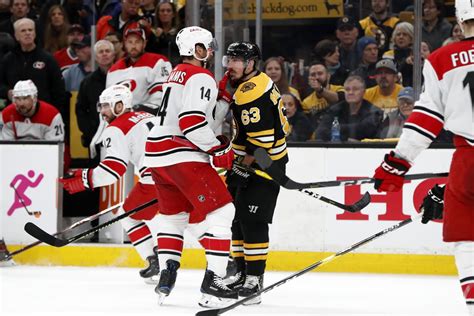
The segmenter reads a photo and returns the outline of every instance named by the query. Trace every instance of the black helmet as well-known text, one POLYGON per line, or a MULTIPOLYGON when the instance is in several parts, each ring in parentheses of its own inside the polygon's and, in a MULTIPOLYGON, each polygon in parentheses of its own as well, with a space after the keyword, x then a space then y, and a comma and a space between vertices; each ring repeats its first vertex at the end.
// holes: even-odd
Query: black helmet
POLYGON ((241 57, 244 61, 251 60, 261 60, 261 55, 260 50, 257 45, 249 42, 234 42, 228 46, 226 53, 226 56, 233 57, 241 57))

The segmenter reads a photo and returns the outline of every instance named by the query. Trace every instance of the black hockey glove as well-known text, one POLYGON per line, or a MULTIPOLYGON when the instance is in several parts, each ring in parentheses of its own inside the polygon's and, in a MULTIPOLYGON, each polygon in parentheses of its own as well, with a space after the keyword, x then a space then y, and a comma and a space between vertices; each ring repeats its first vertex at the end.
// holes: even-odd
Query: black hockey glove
POLYGON ((425 224, 434 219, 443 219, 444 199, 444 195, 445 187, 441 187, 436 184, 433 188, 428 191, 428 193, 424 199, 420 209, 424 209, 421 222, 425 224))
POLYGON ((239 187, 243 188, 247 187, 248 181, 250 177, 250 173, 246 171, 242 168, 240 168, 235 165, 233 165, 231 170, 229 172, 227 178, 227 183, 229 187, 239 187))

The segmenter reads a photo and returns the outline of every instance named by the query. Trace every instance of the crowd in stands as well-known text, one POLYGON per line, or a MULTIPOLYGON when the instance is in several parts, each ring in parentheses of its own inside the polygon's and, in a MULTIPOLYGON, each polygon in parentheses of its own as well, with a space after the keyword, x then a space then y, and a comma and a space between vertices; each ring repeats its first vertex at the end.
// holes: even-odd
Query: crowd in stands
MULTIPOLYGON (((161 99, 160 85, 180 59, 175 41, 178 32, 184 25, 183 10, 172 0, 124 0, 106 1, 52 0, 34 1, 31 5, 29 0, 3 0, 0 5, 0 110, 14 102, 13 89, 18 80, 31 80, 37 88, 37 99, 55 107, 62 116, 67 130, 70 123, 70 96, 77 93, 74 117, 82 134, 82 145, 91 148, 95 145, 94 136, 104 125, 97 112, 96 105, 99 94, 109 85, 123 81, 133 71, 133 79, 126 83, 133 87, 138 81, 143 89, 134 89, 133 102, 139 108, 155 114, 161 99), (96 44, 91 48, 91 24, 96 20, 96 44), (96 70, 91 63, 94 54, 96 70)), ((403 21, 390 12, 390 0, 372 0, 371 14, 358 21, 348 16, 340 17, 335 25, 335 33, 315 43, 311 60, 304 60, 304 66, 277 56, 267 58, 261 68, 278 85, 291 127, 288 141, 360 141, 366 139, 392 139, 400 136, 402 126, 413 108, 415 100, 413 88, 413 64, 414 25, 409 21, 403 21)), ((458 25, 449 23, 443 16, 443 0, 424 0, 421 52, 424 61, 434 49, 463 39, 458 25)), ((443 133, 443 140, 450 141, 449 133, 443 133)), ((68 143, 67 131, 64 139, 68 143)))

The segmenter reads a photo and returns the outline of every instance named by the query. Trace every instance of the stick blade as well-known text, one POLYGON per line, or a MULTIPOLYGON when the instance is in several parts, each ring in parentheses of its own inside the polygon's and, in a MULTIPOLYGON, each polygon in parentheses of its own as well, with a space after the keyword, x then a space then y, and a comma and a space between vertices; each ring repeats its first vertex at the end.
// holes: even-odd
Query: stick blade
POLYGON ((371 195, 367 192, 366 192, 361 199, 352 205, 348 208, 347 209, 348 211, 353 213, 361 211, 364 208, 371 202, 371 195))
POLYGON ((25 224, 24 229, 26 232, 35 238, 45 243, 55 247, 60 247, 64 246, 68 244, 68 241, 59 239, 49 234, 33 223, 29 222, 25 224))
POLYGON ((215 316, 220 314, 221 309, 208 309, 210 310, 205 310, 197 312, 195 315, 198 316, 215 316))

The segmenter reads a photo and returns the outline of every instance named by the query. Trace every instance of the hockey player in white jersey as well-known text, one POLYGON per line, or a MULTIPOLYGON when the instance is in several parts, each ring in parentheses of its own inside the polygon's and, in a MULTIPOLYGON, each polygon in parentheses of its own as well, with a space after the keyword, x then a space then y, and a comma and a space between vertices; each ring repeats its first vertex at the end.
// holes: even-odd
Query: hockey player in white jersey
POLYGON ((216 82, 212 74, 206 67, 213 56, 214 40, 210 32, 197 26, 183 28, 177 35, 176 40, 183 62, 175 67, 163 87, 163 100, 159 110, 157 124, 150 133, 147 140, 144 165, 150 168, 156 185, 160 211, 158 223, 158 253, 161 270, 160 280, 155 290, 160 296, 161 300, 168 295, 174 287, 183 247, 183 230, 188 229, 198 240, 206 252, 207 266, 201 287, 202 297, 198 304, 204 307, 222 306, 238 298, 237 292, 228 288, 224 283, 231 239, 231 225, 235 211, 231 197, 224 184, 211 164, 211 160, 215 167, 231 169, 233 156, 230 141, 222 135, 216 136, 214 131, 215 127, 222 123, 223 117, 228 108, 228 103, 220 98, 216 82))
POLYGON ((375 188, 381 191, 397 191, 402 188, 405 175, 420 152, 428 147, 443 128, 454 133, 454 144, 456 148, 451 165, 446 187, 434 186, 425 198, 422 206, 424 210, 422 222, 426 224, 429 220, 443 218, 443 241, 454 243, 454 250, 460 283, 470 314, 474 316, 474 150, 474 2, 470 0, 455 0, 457 18, 466 39, 443 47, 433 52, 425 62, 423 70, 424 80, 424 90, 415 106, 412 114, 405 123, 401 137, 394 151, 390 152, 375 172, 375 188))
POLYGON ((106 87, 116 84, 123 84, 128 86, 132 92, 133 96, 132 104, 135 109, 142 110, 155 114, 159 105, 161 104, 162 92, 162 86, 171 71, 172 67, 167 57, 159 54, 145 52, 145 47, 147 42, 145 31, 138 23, 131 23, 124 31, 124 48, 127 56, 119 60, 111 67, 107 75, 106 83, 106 87))
MULTIPOLYGON (((72 176, 59 179, 67 191, 72 194, 82 191, 112 184, 117 181, 126 171, 129 161, 133 164, 139 179, 118 211, 118 215, 131 210, 156 198, 156 192, 149 170, 143 166, 143 160, 146 137, 153 126, 156 118, 147 112, 132 112, 132 94, 127 87, 120 85, 113 85, 103 91, 99 98, 98 111, 109 124, 102 135, 103 142, 106 152, 105 157, 96 168, 76 170, 72 176)), ((140 276, 144 278, 147 283, 152 283, 151 277, 159 274, 158 258, 154 246, 154 242, 149 228, 145 221, 153 219, 158 211, 158 206, 154 204, 122 220, 121 224, 126 231, 131 242, 143 260, 148 262, 148 267, 140 271, 140 276)))

